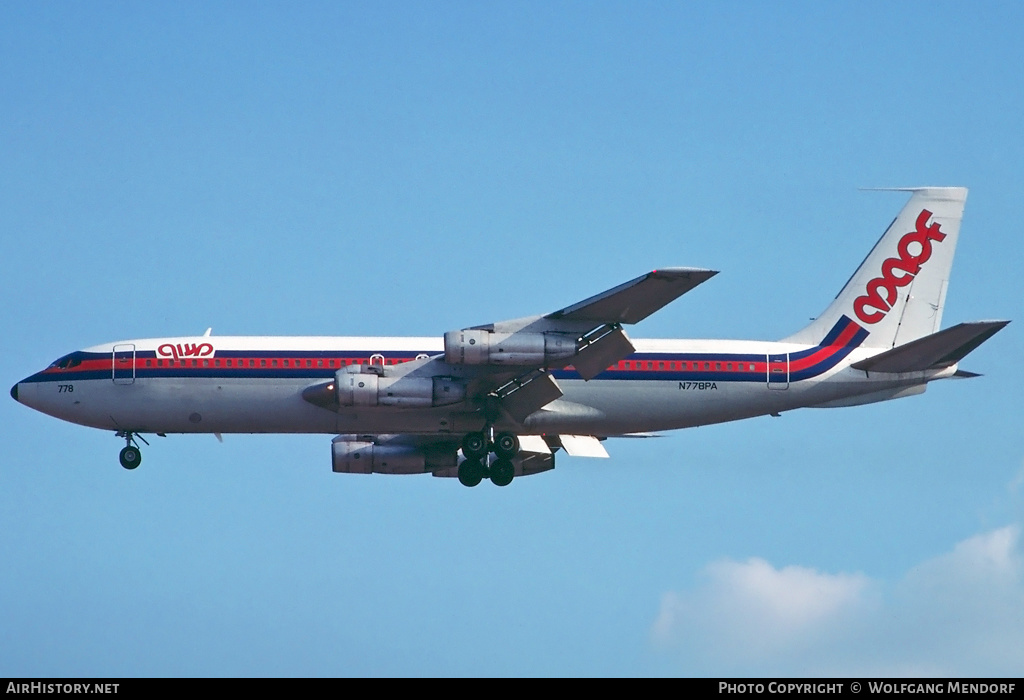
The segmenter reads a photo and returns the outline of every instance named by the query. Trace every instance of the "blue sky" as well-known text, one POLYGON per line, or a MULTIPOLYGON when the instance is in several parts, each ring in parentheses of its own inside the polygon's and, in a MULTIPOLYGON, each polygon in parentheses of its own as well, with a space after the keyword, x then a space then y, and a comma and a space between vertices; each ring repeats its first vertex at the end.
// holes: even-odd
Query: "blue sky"
POLYGON ((822 311, 905 201, 900 193, 860 192, 860 186, 961 185, 971 187, 944 321, 1017 319, 963 363, 984 378, 935 385, 923 396, 861 408, 802 412, 674 433, 658 440, 609 442, 610 460, 560 459, 556 470, 500 489, 432 478, 334 475, 327 436, 176 436, 154 439, 135 473, 119 468, 114 436, 57 421, 10 401, 0 402, 4 455, 0 472, 0 676, 253 675, 1020 675, 1024 669, 1024 465, 1020 195, 1024 160, 1022 10, 1018 3, 509 3, 274 4, 142 3, 7 3, 0 7, 0 295, 0 373, 10 385, 68 351, 116 339, 191 334, 422 335, 559 308, 659 266, 710 266, 723 274, 630 330, 634 337, 782 338, 822 311))

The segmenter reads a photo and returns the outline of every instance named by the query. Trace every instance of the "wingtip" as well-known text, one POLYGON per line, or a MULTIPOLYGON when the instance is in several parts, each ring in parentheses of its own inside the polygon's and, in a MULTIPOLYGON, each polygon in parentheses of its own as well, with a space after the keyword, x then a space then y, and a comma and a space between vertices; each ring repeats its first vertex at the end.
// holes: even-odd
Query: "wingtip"
POLYGON ((685 277, 695 275, 709 278, 719 273, 719 271, 704 268, 686 267, 666 267, 652 270, 651 275, 685 277))
POLYGON ((964 379, 976 378, 979 377, 984 376, 983 374, 972 372, 965 370, 958 370, 954 373, 953 378, 964 379))

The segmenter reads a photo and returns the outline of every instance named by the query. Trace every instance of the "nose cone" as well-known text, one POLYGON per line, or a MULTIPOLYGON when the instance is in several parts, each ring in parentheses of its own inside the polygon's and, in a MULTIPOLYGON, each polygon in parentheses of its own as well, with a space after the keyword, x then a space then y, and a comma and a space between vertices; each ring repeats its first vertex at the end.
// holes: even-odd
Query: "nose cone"
POLYGON ((18 384, 15 384, 11 389, 10 393, 12 397, 15 401, 18 401, 18 384))

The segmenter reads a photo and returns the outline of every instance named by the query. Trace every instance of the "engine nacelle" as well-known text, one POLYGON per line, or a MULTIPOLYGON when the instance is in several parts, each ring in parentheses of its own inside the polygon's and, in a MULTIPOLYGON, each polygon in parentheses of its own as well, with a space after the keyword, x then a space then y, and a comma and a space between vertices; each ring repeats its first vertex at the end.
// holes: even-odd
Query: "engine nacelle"
POLYGON ((348 473, 417 474, 440 469, 448 469, 456 464, 457 456, 455 451, 423 450, 416 447, 403 445, 378 445, 370 441, 354 439, 344 436, 335 439, 332 444, 332 470, 336 473, 348 473))
POLYGON ((459 403, 465 399, 466 389, 464 384, 449 377, 388 377, 377 369, 361 365, 350 365, 336 373, 334 381, 309 387, 302 394, 305 400, 325 408, 338 407, 362 407, 389 406, 401 408, 429 408, 459 403))
POLYGON ((560 364, 574 356, 578 348, 575 335, 551 332, 541 333, 497 333, 488 330, 470 330, 449 331, 444 335, 445 361, 449 364, 481 365, 546 366, 560 364))
POLYGON ((425 455, 417 449, 407 446, 376 445, 372 442, 352 441, 339 441, 332 443, 332 468, 335 473, 381 473, 402 474, 423 473, 426 469, 425 455))
POLYGON ((338 372, 335 379, 337 400, 340 406, 388 406, 414 408, 427 408, 448 405, 461 402, 465 399, 466 391, 465 385, 449 377, 396 377, 380 376, 374 372, 359 372, 359 366, 352 366, 338 372))

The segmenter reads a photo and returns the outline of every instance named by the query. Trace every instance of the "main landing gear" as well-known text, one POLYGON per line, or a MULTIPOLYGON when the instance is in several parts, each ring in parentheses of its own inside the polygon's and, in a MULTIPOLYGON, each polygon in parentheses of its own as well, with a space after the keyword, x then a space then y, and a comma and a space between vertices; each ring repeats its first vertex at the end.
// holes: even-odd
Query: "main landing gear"
POLYGON ((119 431, 115 436, 124 438, 126 441, 126 446, 119 452, 119 459, 121 466, 131 471, 140 465, 142 460, 141 451, 136 441, 136 437, 141 440, 146 444, 149 444, 146 440, 136 433, 129 431, 119 431))
POLYGON ((459 467, 458 476, 460 482, 467 487, 477 486, 485 477, 489 477, 493 484, 500 486, 506 486, 512 482, 515 474, 515 467, 511 460, 519 453, 520 445, 517 436, 511 433, 499 433, 491 440, 488 435, 490 429, 480 432, 468 433, 462 441, 462 451, 466 458, 459 467), (495 458, 488 466, 488 454, 493 451, 495 458))

